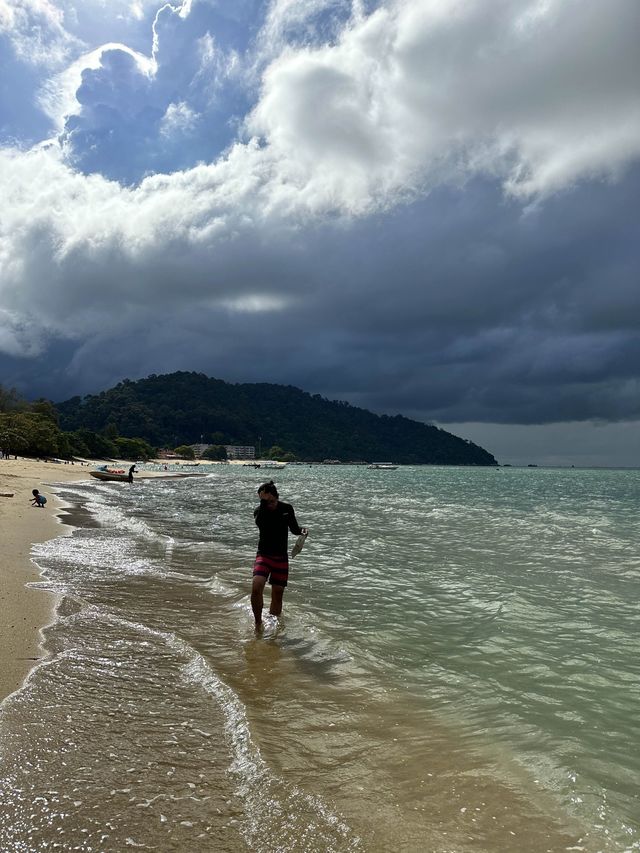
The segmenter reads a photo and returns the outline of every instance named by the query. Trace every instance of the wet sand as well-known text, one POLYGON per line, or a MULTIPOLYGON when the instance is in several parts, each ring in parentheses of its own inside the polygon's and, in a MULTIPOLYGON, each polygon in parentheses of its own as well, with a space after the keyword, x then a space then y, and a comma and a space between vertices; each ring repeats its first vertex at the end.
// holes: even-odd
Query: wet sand
MULTIPOLYGON (((33 666, 42 656, 40 641, 40 629, 53 621, 57 598, 44 590, 30 588, 26 585, 40 579, 38 568, 30 558, 32 545, 64 534, 69 529, 61 526, 57 517, 63 507, 51 484, 78 481, 87 482, 90 472, 99 463, 75 464, 55 463, 19 457, 0 460, 0 534, 2 538, 2 559, 0 567, 0 701, 17 689, 33 666), (41 509, 30 504, 34 487, 47 497, 47 505, 41 509)), ((163 472, 145 472, 144 476, 158 476, 163 472)))
POLYGON ((56 514, 60 507, 54 491, 48 484, 55 481, 64 482, 88 478, 88 467, 74 466, 20 458, 0 461, 0 526, 3 556, 0 572, 0 701, 19 687, 34 664, 42 655, 40 643, 40 629, 52 621, 57 598, 43 590, 28 588, 26 584, 40 580, 38 568, 29 558, 32 544, 46 541, 62 534, 63 530, 57 521, 56 514), (30 505, 34 487, 47 497, 47 505, 42 509, 30 505))

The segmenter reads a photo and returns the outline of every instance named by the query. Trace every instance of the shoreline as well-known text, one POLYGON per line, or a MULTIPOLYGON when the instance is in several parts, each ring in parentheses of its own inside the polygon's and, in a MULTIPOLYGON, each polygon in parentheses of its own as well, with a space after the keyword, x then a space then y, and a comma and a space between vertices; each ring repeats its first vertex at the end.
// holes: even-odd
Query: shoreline
POLYGON ((31 557, 32 546, 64 535, 65 531, 58 518, 63 506, 50 481, 69 482, 81 479, 84 468, 78 465, 61 465, 18 457, 19 459, 0 459, 0 528, 2 532, 3 561, 0 573, 0 703, 22 686, 30 671, 43 657, 41 630, 55 619, 58 596, 45 590, 27 586, 41 580, 40 569, 31 557), (43 510, 30 505, 32 488, 37 488, 49 499, 43 510))
MULTIPOLYGON (((57 495, 57 485, 75 482, 90 483, 89 471, 101 462, 66 464, 21 457, 15 459, 0 459, 0 525, 3 559, 0 568, 0 704, 23 685, 30 672, 44 657, 41 630, 54 621, 59 597, 46 590, 29 586, 42 580, 41 570, 31 557, 33 545, 71 534, 73 527, 62 521, 66 505, 57 495), (30 505, 32 488, 36 488, 49 499, 43 510, 30 505)), ((167 472, 145 472, 136 479, 159 476, 167 472)))

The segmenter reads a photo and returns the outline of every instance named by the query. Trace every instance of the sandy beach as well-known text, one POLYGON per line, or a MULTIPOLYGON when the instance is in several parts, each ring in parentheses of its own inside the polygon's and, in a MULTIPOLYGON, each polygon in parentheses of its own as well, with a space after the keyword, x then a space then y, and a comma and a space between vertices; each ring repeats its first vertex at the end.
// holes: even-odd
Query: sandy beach
MULTIPOLYGON (((40 644, 40 629, 53 620, 56 598, 44 590, 30 588, 26 585, 39 579, 38 567, 30 559, 31 545, 65 534, 57 518, 61 505, 51 484, 80 480, 86 482, 89 478, 89 472, 97 463, 79 464, 61 464, 18 457, 0 460, 0 525, 3 555, 0 578, 0 701, 18 688, 33 665, 42 655, 40 644), (30 502, 34 487, 48 498, 44 509, 33 507, 30 502)), ((155 472, 145 472, 145 477, 158 476, 155 472)))
POLYGON ((20 458, 0 460, 0 528, 2 535, 3 558, 0 573, 0 701, 19 687, 36 660, 41 657, 39 630, 53 619, 56 598, 45 591, 29 588, 25 585, 39 579, 38 569, 30 558, 32 544, 49 540, 63 532, 56 516, 59 503, 49 483, 87 479, 89 467, 75 466, 20 458), (34 487, 48 498, 44 510, 30 504, 34 487))

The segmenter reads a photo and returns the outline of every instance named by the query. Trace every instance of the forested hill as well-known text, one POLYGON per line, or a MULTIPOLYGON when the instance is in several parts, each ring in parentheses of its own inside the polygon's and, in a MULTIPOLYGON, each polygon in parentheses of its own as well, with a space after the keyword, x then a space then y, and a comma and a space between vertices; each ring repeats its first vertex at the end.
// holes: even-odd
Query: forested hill
POLYGON ((125 380, 110 390, 83 398, 77 397, 56 405, 62 428, 71 431, 84 428, 97 432, 106 431, 125 437, 141 437, 157 447, 173 447, 200 442, 219 444, 259 445, 264 451, 275 445, 301 460, 316 461, 329 458, 344 461, 391 461, 406 464, 497 465, 495 458, 482 448, 436 427, 423 424, 401 416, 379 416, 344 402, 334 402, 289 386, 270 384, 232 384, 193 372, 178 372, 167 375, 153 375, 138 381, 125 380))

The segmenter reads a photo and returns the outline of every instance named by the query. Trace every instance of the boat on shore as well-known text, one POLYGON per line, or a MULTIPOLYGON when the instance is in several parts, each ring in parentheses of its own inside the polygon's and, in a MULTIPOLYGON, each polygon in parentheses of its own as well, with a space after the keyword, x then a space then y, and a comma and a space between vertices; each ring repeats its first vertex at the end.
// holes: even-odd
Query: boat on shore
POLYGON ((372 463, 367 466, 368 469, 375 470, 395 470, 399 467, 391 463, 372 463))
POLYGON ((115 469, 104 466, 96 470, 89 472, 91 476, 102 481, 108 481, 129 482, 129 474, 123 469, 115 469))

